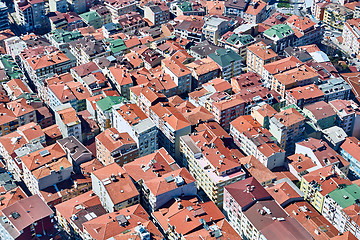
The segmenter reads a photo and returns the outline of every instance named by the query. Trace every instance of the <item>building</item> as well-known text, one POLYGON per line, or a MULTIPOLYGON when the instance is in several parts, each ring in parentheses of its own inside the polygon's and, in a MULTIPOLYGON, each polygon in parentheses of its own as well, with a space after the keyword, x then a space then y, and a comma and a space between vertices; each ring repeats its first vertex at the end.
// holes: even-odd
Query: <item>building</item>
POLYGON ((264 65, 276 61, 278 57, 278 55, 263 42, 259 42, 254 44, 247 47, 247 55, 246 60, 247 70, 250 71, 257 73, 261 76, 263 76, 264 69, 264 65))
POLYGON ((92 0, 67 0, 68 7, 70 12, 74 12, 78 14, 81 14, 86 12, 90 9, 92 0))
POLYGON ((32 80, 34 81, 43 76, 47 74, 51 74, 51 73, 60 75, 60 74, 68 72, 71 68, 75 66, 76 62, 69 58, 65 53, 58 49, 49 47, 50 48, 39 47, 34 49, 34 54, 28 54, 25 49, 20 55, 21 62, 24 69, 29 75, 32 80))
POLYGON ((54 144, 45 148, 31 153, 25 156, 21 157, 23 174, 23 178, 24 182, 32 194, 39 194, 41 190, 65 180, 69 179, 73 170, 72 164, 66 157, 66 153, 59 144, 54 144))
POLYGON ((35 235, 40 235, 44 237, 48 237, 55 231, 54 225, 54 221, 53 217, 54 213, 38 195, 33 195, 33 196, 21 199, 15 202, 11 205, 1 210, 2 217, 0 221, 0 237, 3 239, 15 240, 16 239, 31 239, 35 235))
POLYGON ((229 1, 225 1, 225 6, 224 15, 227 16, 234 16, 243 17, 243 12, 244 12, 247 5, 247 1, 241 0, 239 1, 235 0, 227 0, 229 1))
POLYGON ((202 29, 205 23, 202 19, 195 18, 191 20, 193 21, 185 20, 183 21, 178 24, 174 27, 174 31, 175 35, 176 35, 183 39, 187 39, 191 41, 193 41, 197 43, 203 41, 204 37, 202 33, 202 29))
POLYGON ((139 203, 135 205, 120 210, 116 212, 112 212, 92 219, 88 221, 83 224, 83 231, 84 239, 94 239, 101 240, 112 239, 116 239, 124 237, 129 238, 133 237, 141 239, 147 239, 152 238, 157 240, 162 238, 162 235, 151 220, 149 220, 150 217, 139 203), (97 231, 100 229, 102 231, 97 231))
POLYGON ((184 165, 187 166, 190 172, 196 180, 198 185, 217 206, 221 208, 223 204, 223 195, 224 187, 234 182, 239 181, 245 178, 245 173, 241 168, 241 166, 242 154, 236 152, 232 153, 230 149, 224 146, 224 143, 221 139, 221 134, 227 135, 225 131, 219 126, 211 132, 205 128, 203 131, 181 137, 181 153, 182 151, 184 165), (215 135, 214 133, 218 133, 220 135, 215 135))
POLYGON ((164 73, 169 74, 175 83, 178 87, 178 94, 181 94, 190 92, 192 83, 192 74, 191 72, 184 64, 174 57, 170 57, 172 58, 167 58, 162 60, 161 65, 161 67, 164 73))
POLYGON ((325 7, 324 12, 323 22, 331 28, 333 29, 342 31, 345 22, 353 17, 353 11, 350 9, 337 3, 330 3, 325 7))
POLYGON ((324 30, 322 27, 306 17, 301 17, 296 15, 292 15, 291 17, 286 20, 286 22, 293 30, 295 34, 294 45, 295 46, 300 46, 319 43, 322 40, 323 36, 324 30))
POLYGON ((345 179, 340 175, 336 172, 333 166, 328 166, 311 172, 303 176, 302 175, 300 190, 305 193, 304 199, 310 202, 310 203, 318 212, 323 213, 323 208, 326 196, 328 194, 334 190, 340 185, 350 185, 352 181, 345 179))
POLYGON ((135 104, 123 104, 113 109, 113 127, 119 131, 117 132, 127 132, 136 143, 139 148, 139 156, 144 156, 153 153, 158 147, 158 142, 157 138, 158 134, 158 130, 156 126, 148 116, 135 104))
POLYGON ((350 217, 346 214, 351 212, 350 209, 356 207, 358 203, 358 199, 360 198, 360 187, 356 184, 349 185, 341 185, 337 188, 327 194, 325 198, 322 214, 337 230, 342 233, 349 230, 357 236, 359 236, 358 230, 359 226, 355 223, 354 219, 350 219, 350 217))
POLYGON ((99 198, 93 191, 89 191, 66 201, 56 205, 56 212, 57 220, 59 224, 67 233, 80 238, 84 238, 83 228, 83 224, 90 220, 101 216, 107 213, 101 202, 99 198))
POLYGON ((94 36, 90 35, 89 35, 71 42, 70 43, 70 51, 75 57, 78 65, 80 65, 88 63, 92 61, 97 58, 105 56, 105 57, 109 56, 110 52, 110 50, 106 48, 101 40, 97 40, 94 36))
POLYGON ((339 232, 326 218, 319 213, 307 202, 296 202, 284 208, 287 213, 294 218, 311 234, 314 239, 334 239, 340 237, 339 232))
POLYGON ((135 12, 136 10, 136 4, 137 3, 126 0, 106 0, 105 2, 104 0, 104 5, 109 9, 113 20, 114 20, 123 15, 131 12, 135 12))
POLYGON ((264 22, 269 16, 268 17, 269 11, 266 2, 261 0, 251 0, 247 5, 247 7, 246 7, 242 17, 246 22, 252 24, 256 24, 264 22))
POLYGON ((56 123, 58 126, 62 135, 65 139, 65 137, 73 136, 81 141, 82 141, 82 135, 81 122, 74 108, 71 107, 70 104, 67 104, 56 107, 55 116, 56 123))
POLYGON ((154 220, 165 234, 166 238, 173 240, 181 238, 188 239, 208 239, 215 238, 215 236, 221 236, 221 238, 230 239, 239 239, 240 237, 234 230, 227 221, 224 216, 212 201, 202 202, 196 197, 183 197, 174 199, 173 199, 152 214, 154 220))
POLYGON ((336 113, 331 106, 331 105, 323 101, 318 101, 320 102, 313 103, 308 105, 304 107, 303 111, 305 115, 309 118, 316 127, 316 128, 325 129, 335 126, 336 121, 337 119, 337 115, 336 113))
POLYGON ((360 53, 360 42, 359 44, 360 34, 359 30, 360 24, 360 19, 358 18, 354 18, 356 19, 351 19, 347 20, 344 24, 342 35, 343 39, 343 43, 348 51, 349 54, 353 54, 356 55, 360 53))
POLYGON ((293 46, 295 35, 294 31, 292 29, 289 25, 285 24, 279 24, 273 26, 269 29, 265 31, 263 33, 265 37, 273 41, 274 46, 274 50, 275 52, 279 52, 283 51, 286 47, 291 46, 293 46))
POLYGON ((127 132, 120 133, 117 129, 113 128, 108 128, 103 132, 96 136, 96 146, 97 158, 102 164, 106 166, 113 163, 117 163, 118 165, 122 166, 128 162, 133 161, 138 155, 138 149, 136 143, 127 132))
POLYGON ((278 147, 273 137, 269 131, 261 126, 260 124, 249 115, 241 116, 230 123, 230 133, 233 138, 236 145, 247 155, 253 155, 260 161, 268 168, 271 169, 283 166, 285 159, 285 151, 284 151, 278 147))
POLYGON ((242 238, 251 239, 313 239, 307 231, 302 225, 289 215, 273 200, 271 196, 254 178, 251 177, 244 180, 237 182, 225 187, 224 194, 224 211, 228 218, 230 223, 237 232, 242 238))
POLYGON ((103 26, 107 24, 112 22, 112 18, 109 9, 102 5, 95 5, 89 10, 91 11, 95 11, 101 18, 101 25, 103 26))
POLYGON ((284 71, 282 71, 274 75, 273 78, 271 89, 276 91, 278 93, 284 98, 286 94, 286 90, 300 86, 305 86, 314 83, 318 80, 318 73, 310 67, 305 64, 301 65, 296 64, 296 66, 288 70, 284 71))
POLYGON ((30 32, 35 30, 39 30, 44 27, 45 27, 47 22, 45 16, 45 1, 39 0, 35 0, 31 1, 23 0, 25 1, 20 1, 15 3, 15 9, 16 17, 18 20, 18 25, 22 28, 27 32, 30 32))
POLYGON ((329 101, 329 103, 333 108, 337 114, 338 126, 340 127, 350 136, 360 137, 360 130, 359 123, 360 119, 359 106, 352 100, 347 100, 337 99, 335 100, 329 101))
POLYGON ((346 175, 348 174, 350 165, 343 157, 338 154, 324 141, 313 138, 309 138, 309 139, 296 143, 296 148, 295 152, 305 154, 312 159, 317 166, 324 167, 331 165, 333 165, 342 171, 343 174, 346 175))
POLYGON ((108 165, 93 172, 91 176, 93 189, 94 193, 99 197, 101 203, 105 209, 109 212, 113 212, 139 203, 140 199, 139 193, 136 188, 129 175, 125 171, 122 167, 115 163, 111 163, 113 164, 108 165))
POLYGON ((358 154, 360 153, 360 147, 359 143, 360 143, 358 139, 354 137, 347 137, 340 147, 340 152, 341 156, 347 160, 350 164, 350 169, 354 175, 359 176, 360 174, 360 163, 358 154))
POLYGON ((191 131, 191 124, 177 108, 172 106, 167 103, 158 103, 155 105, 150 107, 150 112, 149 116, 153 121, 159 130, 159 134, 158 139, 159 143, 159 147, 161 146, 165 148, 169 153, 177 161, 181 159, 180 152, 180 137, 189 134, 191 131))
POLYGON ((55 12, 66 13, 67 11, 67 1, 65 0, 49 0, 49 8, 50 12, 55 12))
POLYGON ((232 77, 240 75, 242 71, 243 66, 242 62, 243 58, 241 56, 231 49, 218 49, 213 53, 208 55, 209 59, 210 58, 217 63, 220 68, 221 72, 221 76, 226 80, 229 81, 232 77))
POLYGON ((195 196, 197 192, 197 189, 195 185, 195 181, 188 172, 184 168, 180 168, 175 161, 164 148, 160 148, 153 153, 139 158, 132 162, 125 165, 123 169, 128 173, 135 183, 145 204, 143 205, 149 210, 154 211, 175 197, 188 196, 195 196), (169 178, 172 174, 173 179, 169 178), (159 188, 164 185, 163 189, 159 188), (183 181, 179 180, 183 179, 183 181))
POLYGON ((99 126, 102 131, 105 129, 109 128, 112 126, 113 116, 112 117, 113 111, 113 106, 117 105, 125 101, 126 100, 122 97, 116 96, 107 96, 103 98, 96 101, 95 106, 95 113, 97 122, 99 126))
POLYGON ((204 58, 195 61, 186 65, 186 66, 192 73, 192 89, 195 89, 202 86, 203 84, 208 82, 209 81, 218 77, 220 73, 220 68, 217 64, 216 62, 209 58, 204 58))
POLYGON ((9 29, 10 25, 9 24, 8 12, 8 8, 4 2, 3 1, 0 5, 0 30, 2 30, 9 29))
POLYGON ((63 149, 67 154, 67 158, 71 164, 72 164, 75 171, 76 172, 80 172, 80 165, 93 159, 93 155, 88 148, 87 148, 77 139, 73 136, 69 136, 71 137, 61 139, 56 142, 63 148, 63 149))
MULTIPOLYGON (((138 184, 138 188, 141 192, 142 198, 144 201, 144 206, 153 212, 160 208, 171 200, 175 198, 193 196, 197 195, 196 181, 185 168, 176 168, 176 165, 171 166, 167 165, 166 159, 160 159, 167 156, 163 154, 164 150, 163 148, 154 155, 160 158, 159 160, 152 160, 153 155, 141 157, 131 164, 125 166, 125 170, 129 169, 129 174, 134 181, 138 184), (136 172, 133 167, 137 166, 136 172), (142 168, 140 167, 146 164, 147 163, 146 166, 142 168), (175 170, 171 168, 175 166, 175 170), (144 173, 143 170, 147 170, 144 173), (162 156, 160 157, 159 152, 162 156)), ((172 158, 168 154, 168 157, 172 158)))
POLYGON ((221 99, 212 103, 212 112, 214 116, 216 121, 226 130, 230 128, 230 122, 237 118, 238 117, 245 114, 245 101, 238 95, 237 95, 221 99))
POLYGON ((333 100, 342 100, 340 99, 346 100, 349 98, 351 91, 351 87, 343 78, 339 77, 335 78, 330 78, 318 85, 318 88, 324 92, 325 97, 325 101, 329 102, 333 100))
POLYGON ((146 22, 144 21, 142 17, 138 12, 135 11, 130 13, 124 14, 122 15, 117 18, 117 22, 119 23, 121 27, 123 32, 132 32, 140 29, 141 28, 146 26, 146 22))
POLYGON ((112 83, 113 83, 118 91, 121 95, 123 97, 127 99, 130 99, 130 89, 133 85, 133 80, 132 82, 131 74, 129 74, 126 68, 121 66, 114 66, 109 68, 109 72, 107 75, 112 83))
POLYGON ((286 90, 286 92, 285 96, 286 100, 289 105, 294 104, 295 104, 300 108, 302 109, 306 105, 325 100, 324 94, 315 84, 311 84, 309 85, 301 86, 286 90))
POLYGON ((218 39, 229 30, 230 26, 230 25, 229 21, 223 18, 215 17, 216 16, 211 16, 206 20, 204 25, 202 29, 203 37, 211 43, 217 45, 218 43, 218 39))
POLYGON ((269 119, 269 130, 278 143, 281 148, 287 151, 293 149, 295 143, 302 139, 302 134, 304 130, 305 117, 299 113, 295 108, 289 108, 285 110, 275 114, 274 116, 269 119))
POLYGON ((144 18, 148 19, 154 26, 159 26, 159 25, 167 23, 170 19, 170 13, 169 8, 166 4, 165 2, 153 2, 155 3, 150 3, 144 6, 144 18))

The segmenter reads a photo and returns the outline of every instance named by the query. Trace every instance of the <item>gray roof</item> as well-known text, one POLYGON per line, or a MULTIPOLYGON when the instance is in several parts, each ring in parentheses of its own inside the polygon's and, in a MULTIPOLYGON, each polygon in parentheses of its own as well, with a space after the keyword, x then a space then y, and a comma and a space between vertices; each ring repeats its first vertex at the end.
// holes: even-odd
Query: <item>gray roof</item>
POLYGON ((62 147, 64 149, 69 153, 71 157, 75 162, 76 164, 80 164, 86 161, 88 161, 92 159, 92 153, 79 141, 73 136, 69 136, 71 137, 64 138, 57 141, 62 147))
POLYGON ((205 57, 210 54, 215 53, 215 52, 217 49, 221 49, 221 47, 219 47, 210 43, 206 40, 204 41, 199 43, 195 46, 193 46, 191 47, 191 51, 203 57, 205 57))

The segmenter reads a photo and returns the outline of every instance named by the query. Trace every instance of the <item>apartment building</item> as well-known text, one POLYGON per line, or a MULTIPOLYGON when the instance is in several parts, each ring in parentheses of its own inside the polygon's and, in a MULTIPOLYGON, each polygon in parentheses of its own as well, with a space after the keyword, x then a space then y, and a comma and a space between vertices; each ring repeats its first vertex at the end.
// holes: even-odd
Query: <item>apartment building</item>
POLYGON ((50 208, 38 195, 34 195, 19 200, 1 210, 2 219, 0 223, 0 237, 3 239, 7 239, 11 240, 18 239, 31 239, 35 235, 39 234, 47 236, 51 235, 56 230, 54 226, 54 220, 53 216, 54 212, 50 208))
POLYGON ((95 113, 96 119, 101 130, 104 130, 113 126, 112 124, 113 120, 113 106, 117 105, 125 101, 126 100, 122 97, 118 96, 107 96, 101 99, 100 99, 95 102, 95 113))
POLYGON ((257 73, 261 76, 263 76, 264 68, 265 65, 272 62, 276 61, 278 57, 278 55, 264 43, 263 42, 259 42, 254 44, 247 47, 247 55, 246 60, 247 70, 250 71, 257 73))
POLYGON ((24 182, 32 194, 39 194, 41 190, 65 180, 69 179, 73 170, 72 163, 66 158, 66 153, 59 144, 56 143, 45 148, 31 153, 25 156, 21 157, 22 164, 23 168, 23 178, 24 182))
POLYGON ((324 93, 314 84, 309 85, 296 87, 288 90, 287 89, 285 95, 286 101, 289 105, 294 104, 296 104, 301 110, 304 106, 317 102, 322 101, 326 98, 325 97, 324 93))
POLYGON ((19 22, 19 26, 23 28, 25 31, 30 32, 36 30, 40 30, 41 28, 46 26, 45 9, 45 1, 39 0, 35 0, 29 1, 25 0, 23 1, 19 1, 14 4, 15 8, 16 18, 17 18, 19 22))
MULTIPOLYGON (((197 181, 197 184, 218 207, 222 208, 223 204, 223 195, 224 187, 232 183, 245 179, 245 173, 241 168, 240 160, 241 163, 242 156, 239 151, 237 154, 236 152, 232 153, 230 149, 224 146, 224 143, 219 135, 212 134, 216 131, 211 132, 205 129, 206 130, 181 137, 181 146, 180 146, 183 157, 183 161, 186 165, 191 173, 197 181)), ((222 129, 215 129, 221 134, 222 129)))
POLYGON ((203 37, 211 43, 217 45, 218 43, 218 39, 229 30, 230 26, 230 25, 229 21, 223 18, 215 17, 216 16, 212 16, 207 19, 206 20, 204 25, 202 29, 203 37))
POLYGON ((102 205, 106 210, 108 212, 114 212, 139 203, 140 199, 139 193, 136 188, 129 175, 125 171, 122 167, 115 163, 113 163, 102 168, 98 169, 93 172, 91 176, 93 189, 94 193, 98 196, 102 205))
POLYGON ((252 155, 256 157, 265 166, 270 169, 283 166, 285 159, 285 152, 276 145, 276 142, 270 132, 266 129, 261 126, 252 116, 248 115, 244 115, 237 118, 230 123, 230 133, 233 138, 236 145, 247 155, 252 155))
POLYGON ((354 13, 352 10, 344 6, 337 3, 329 3, 324 9, 324 13, 323 22, 331 28, 335 30, 339 30, 342 31, 343 29, 344 24, 347 20, 352 18, 354 13))
POLYGON ((276 91, 278 93, 284 98, 286 94, 286 90, 300 86, 305 86, 314 83, 318 80, 318 73, 310 67, 304 64, 305 65, 298 65, 295 67, 286 71, 280 72, 274 75, 272 84, 271 89, 276 91))
POLYGON ((302 138, 302 134, 304 130, 305 117, 299 113, 296 109, 292 108, 287 109, 275 114, 274 116, 269 119, 269 131, 275 138, 281 148, 287 151, 293 149, 294 149, 294 144, 302 138))
POLYGON ((104 1, 104 4, 110 11, 112 18, 113 22, 115 20, 124 14, 126 14, 132 12, 136 12, 136 4, 137 3, 126 0, 108 0, 104 1))
POLYGON ((190 70, 182 63, 177 59, 174 57, 170 57, 172 58, 167 58, 162 60, 161 65, 163 72, 170 75, 173 80, 178 87, 178 94, 181 94, 190 92, 192 84, 192 74, 190 70))
POLYGON ((213 202, 209 201, 207 202, 203 202, 196 197, 180 197, 182 198, 177 198, 170 201, 163 207, 151 214, 155 222, 159 224, 160 229, 165 233, 166 238, 173 240, 181 238, 190 239, 198 238, 205 239, 213 238, 220 235, 222 238, 231 239, 238 239, 240 237, 230 225, 221 211, 216 206, 213 202))
POLYGON ((337 122, 338 126, 342 128, 348 135, 357 137, 358 139, 360 136, 360 127, 359 125, 360 121, 360 117, 359 106, 352 100, 347 100, 337 99, 335 100, 329 101, 329 103, 333 108, 337 115, 337 122))
POLYGON ((90 0, 67 0, 67 4, 68 4, 69 11, 74 12, 78 14, 81 14, 88 11, 90 9, 92 1, 90 0))
POLYGON ((339 232, 344 233, 345 231, 349 231, 353 233, 357 238, 360 235, 359 230, 359 226, 356 220, 350 218, 351 214, 353 217, 354 211, 358 210, 358 200, 360 197, 360 187, 356 184, 349 185, 341 185, 337 188, 330 192, 325 196, 324 204, 322 214, 339 232), (350 213, 350 216, 347 215, 350 213))
POLYGON ((314 22, 313 21, 306 17, 302 17, 295 15, 293 15, 285 21, 292 28, 295 33, 294 46, 300 46, 318 43, 322 40, 324 31, 324 28, 314 22))
POLYGON ((97 158, 102 164, 106 166, 111 164, 116 163, 121 166, 125 164, 134 160, 138 155, 138 149, 136 143, 127 132, 122 132, 120 133, 117 129, 113 128, 109 128, 95 137, 96 140, 97 158))
POLYGON ((66 137, 73 136, 81 141, 82 141, 82 133, 81 122, 74 108, 71 107, 70 104, 66 104, 56 107, 55 112, 55 119, 56 123, 58 126, 63 137, 66 137))
POLYGON ((325 129, 335 126, 337 118, 337 114, 329 104, 323 101, 321 101, 305 106, 303 110, 304 114, 309 118, 316 128, 325 129))
POLYGON ((110 67, 107 75, 109 78, 121 95, 123 97, 127 99, 130 99, 130 89, 133 85, 133 81, 131 75, 125 67, 119 66, 112 66, 114 67, 110 67))
POLYGON ((214 101, 212 104, 212 112, 214 116, 216 121, 225 129, 229 129, 230 127, 230 122, 235 119, 241 115, 244 115, 245 111, 245 102, 240 96, 236 95, 234 96, 223 99, 218 100, 220 101, 214 101))
POLYGON ((346 159, 350 164, 350 169, 353 174, 359 177, 360 173, 360 161, 358 160, 360 155, 358 155, 360 152, 360 143, 358 139, 354 137, 347 137, 343 143, 341 145, 339 150, 342 157, 346 159))
POLYGON ((312 237, 308 231, 298 222, 290 216, 274 201, 269 193, 252 177, 232 184, 225 187, 224 194, 224 210, 229 220, 230 225, 235 229, 238 234, 244 238, 253 240, 258 239, 277 239, 281 238, 292 239, 298 238, 303 239, 312 239, 312 237))
POLYGON ((220 48, 215 51, 215 53, 210 54, 207 56, 217 63, 220 68, 221 72, 221 75, 225 80, 230 81, 231 78, 239 75, 242 73, 243 67, 242 61, 243 59, 241 56, 231 49, 224 49, 220 48))
POLYGON ((296 143, 296 148, 295 153, 300 153, 305 154, 312 159, 314 163, 318 166, 325 167, 325 166, 334 165, 336 168, 341 170, 344 175, 348 175, 350 164, 340 155, 334 150, 324 141, 313 138, 309 138, 301 142, 296 143))
POLYGON ((134 11, 134 12, 127 13, 122 15, 118 17, 116 21, 118 22, 121 27, 123 32, 132 32, 140 29, 146 26, 146 23, 142 17, 138 12, 134 11))
POLYGON ((264 22, 269 16, 269 11, 266 2, 261 0, 250 0, 246 7, 244 12, 243 13, 243 17, 246 22, 252 24, 256 24, 264 22))
POLYGON ((279 52, 283 51, 286 47, 291 46, 293 46, 295 35, 294 31, 286 24, 279 24, 273 26, 269 29, 265 31, 263 33, 265 37, 273 41, 274 46, 274 50, 275 52, 279 52))
POLYGON ((148 19, 154 26, 159 26, 159 25, 167 23, 170 19, 170 13, 169 8, 165 2, 153 2, 155 3, 150 3, 145 5, 144 10, 144 18, 148 19))
POLYGON ((327 195, 334 190, 337 189, 339 185, 350 185, 351 181, 345 178, 338 173, 333 166, 327 166, 311 172, 303 176, 302 175, 300 190, 305 193, 304 199, 310 202, 310 203, 318 212, 323 213, 323 209, 326 196, 327 195))
POLYGON ((153 121, 159 130, 159 135, 158 137, 159 145, 165 148, 170 154, 177 161, 181 159, 180 152, 180 137, 189 134, 191 131, 191 124, 183 115, 177 108, 172 106, 167 103, 159 103, 150 107, 150 112, 149 116, 153 121))
POLYGON ((127 132, 136 143, 139 149, 139 157, 144 156, 153 153, 158 147, 158 130, 156 126, 148 116, 135 104, 130 103, 128 104, 122 104, 114 108, 113 109, 113 127, 119 131, 117 132, 127 132))
POLYGON ((360 45, 359 41, 360 35, 360 18, 354 18, 356 19, 351 19, 347 20, 344 24, 342 35, 343 39, 343 43, 346 47, 348 49, 348 53, 356 55, 360 53, 360 45))
POLYGON ((335 78, 330 78, 326 80, 321 82, 318 86, 318 88, 324 92, 325 97, 325 101, 329 102, 333 100, 343 99, 345 100, 349 99, 352 87, 342 78, 341 77, 337 77, 335 78))

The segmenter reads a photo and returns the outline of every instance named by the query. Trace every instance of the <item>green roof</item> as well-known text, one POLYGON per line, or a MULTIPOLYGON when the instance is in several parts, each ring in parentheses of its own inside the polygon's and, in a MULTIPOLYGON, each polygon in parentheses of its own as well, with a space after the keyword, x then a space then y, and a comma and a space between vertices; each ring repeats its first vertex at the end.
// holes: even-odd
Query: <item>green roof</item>
POLYGON ((113 106, 121 103, 127 100, 126 99, 126 98, 119 96, 108 96, 104 98, 96 102, 96 103, 101 110, 103 111, 107 111, 111 109, 112 107, 113 106))
POLYGON ((254 39, 251 35, 245 34, 247 35, 240 35, 240 36, 236 34, 231 35, 229 38, 228 38, 226 42, 227 42, 233 45, 238 45, 236 44, 241 43, 243 45, 245 45, 254 41, 254 39))
POLYGON ((110 49, 113 54, 123 51, 127 49, 127 47, 124 42, 121 38, 114 40, 110 40, 109 42, 110 46, 110 49))
POLYGON ((25 99, 30 101, 33 102, 42 102, 42 100, 38 97, 36 93, 30 93, 24 92, 26 93, 23 93, 16 98, 18 99, 25 98, 25 99))
POLYGON ((224 67, 229 66, 232 62, 237 61, 241 61, 242 59, 242 57, 231 49, 221 49, 223 48, 215 50, 215 53, 214 53, 207 55, 219 65, 222 67, 224 67))
POLYGON ((58 43, 67 43, 83 37, 80 31, 66 31, 62 29, 57 29, 52 32, 52 38, 58 43))
POLYGON ((192 5, 190 2, 184 2, 178 7, 184 12, 188 12, 193 10, 192 5))
POLYGON ((82 19, 86 21, 86 23, 90 23, 97 20, 101 19, 100 15, 96 12, 94 11, 90 11, 79 15, 82 19))
POLYGON ((269 38, 273 38, 277 37, 280 39, 288 36, 294 33, 294 32, 289 25, 285 24, 278 24, 273 26, 269 29, 265 31, 264 30, 264 34, 268 36, 269 38))
POLYGON ((360 188, 357 184, 353 184, 351 185, 344 185, 334 190, 328 194, 333 200, 343 208, 345 208, 352 205, 356 203, 359 198, 360 200, 360 188))
POLYGON ((1 57, 1 61, 3 66, 6 73, 9 77, 11 79, 20 79, 23 74, 20 69, 16 63, 10 55, 5 55, 1 57))

